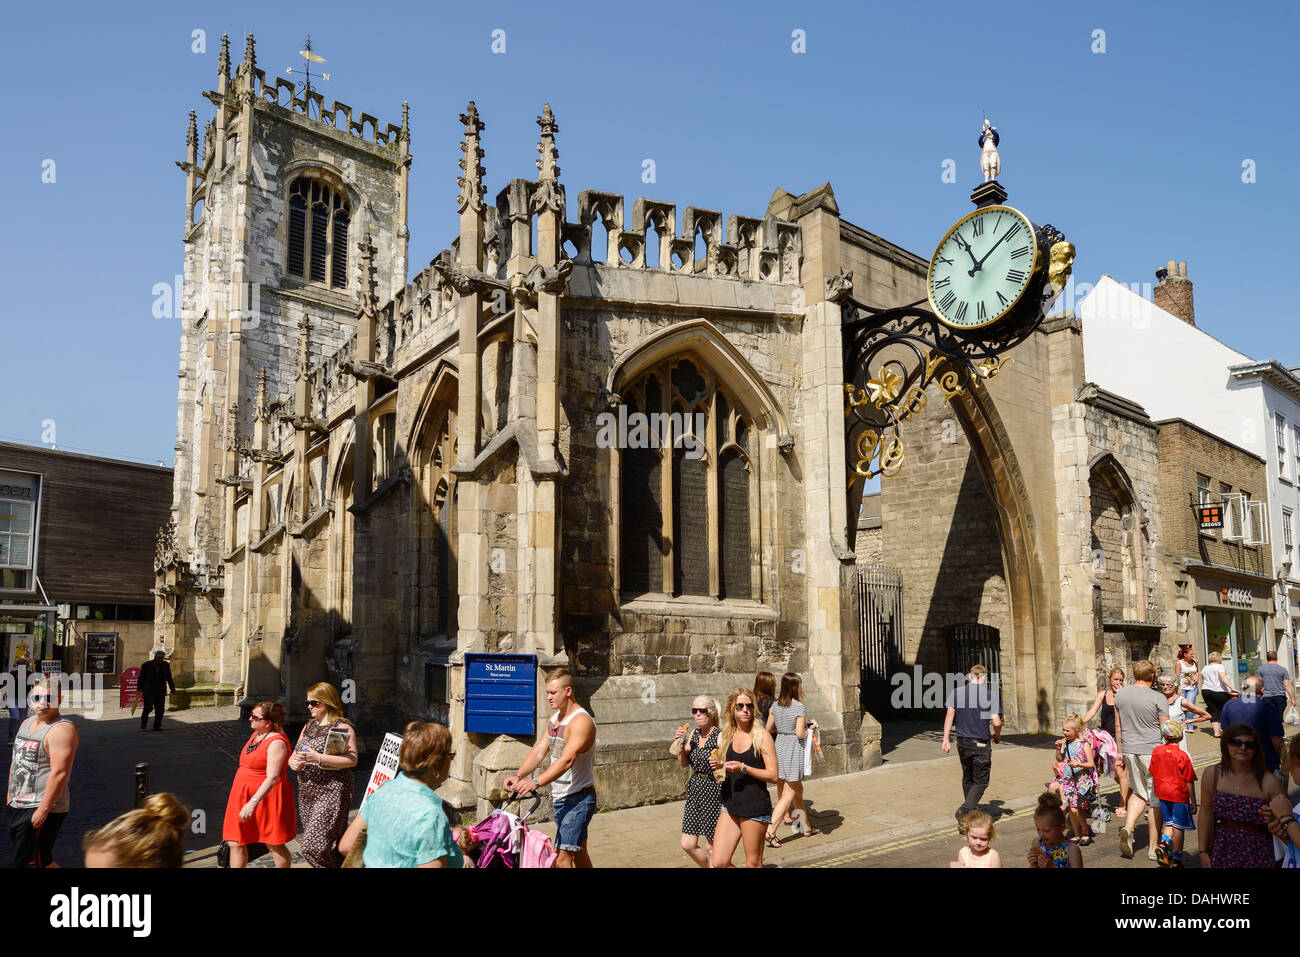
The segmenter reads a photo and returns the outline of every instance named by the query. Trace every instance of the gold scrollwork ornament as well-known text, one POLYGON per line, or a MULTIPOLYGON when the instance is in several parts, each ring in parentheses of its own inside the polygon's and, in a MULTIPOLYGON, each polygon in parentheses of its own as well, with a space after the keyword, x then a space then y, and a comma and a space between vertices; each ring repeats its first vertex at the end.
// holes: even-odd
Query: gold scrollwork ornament
POLYGON ((870 467, 872 462, 876 459, 880 451, 881 437, 879 433, 872 429, 865 429, 859 437, 857 442, 858 460, 855 466, 855 473, 865 478, 871 478, 876 474, 870 467))
POLYGON ((905 453, 901 440, 895 435, 890 441, 880 457, 880 466, 878 473, 885 477, 893 477, 901 470, 905 453))

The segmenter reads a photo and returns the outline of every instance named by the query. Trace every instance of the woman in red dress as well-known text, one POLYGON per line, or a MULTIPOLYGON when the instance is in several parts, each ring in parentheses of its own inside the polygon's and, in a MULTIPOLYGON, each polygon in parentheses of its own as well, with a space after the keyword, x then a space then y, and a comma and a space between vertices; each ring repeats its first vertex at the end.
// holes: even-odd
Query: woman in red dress
POLYGON ((230 864, 232 868, 241 868, 247 865, 247 844, 266 843, 277 868, 289 868, 290 854, 286 845, 296 835, 297 825, 293 792, 284 773, 290 748, 288 739, 282 731, 285 709, 280 703, 262 700, 254 706, 250 715, 251 735, 243 751, 227 805, 223 828, 223 840, 231 843, 230 864))

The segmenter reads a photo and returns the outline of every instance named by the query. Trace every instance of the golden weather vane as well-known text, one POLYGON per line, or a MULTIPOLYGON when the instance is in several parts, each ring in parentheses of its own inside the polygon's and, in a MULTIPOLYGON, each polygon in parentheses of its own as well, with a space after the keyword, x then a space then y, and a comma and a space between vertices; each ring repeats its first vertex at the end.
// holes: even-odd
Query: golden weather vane
MULTIPOLYGON (((312 76, 310 69, 312 63, 326 63, 324 58, 313 52, 310 35, 306 36, 305 49, 299 51, 299 55, 304 58, 304 68, 299 70, 289 67, 285 71, 287 75, 302 74, 305 78, 300 86, 303 100, 308 102, 308 95, 312 90, 312 76)), ((318 75, 327 82, 330 78, 330 74, 325 71, 318 75)))

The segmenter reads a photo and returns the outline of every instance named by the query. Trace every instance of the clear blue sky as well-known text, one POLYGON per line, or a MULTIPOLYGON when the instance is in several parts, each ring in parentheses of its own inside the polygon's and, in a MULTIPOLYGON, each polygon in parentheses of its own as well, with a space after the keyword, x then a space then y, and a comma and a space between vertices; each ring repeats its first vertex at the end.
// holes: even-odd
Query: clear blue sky
POLYGON ((54 420, 59 447, 172 464, 175 436, 179 327, 152 316, 153 286, 181 270, 185 176, 172 162, 184 158, 186 113, 208 120, 220 34, 228 31, 236 63, 249 28, 257 35, 258 65, 275 74, 294 64, 308 30, 331 75, 324 93, 395 124, 409 99, 413 132, 412 267, 425 265, 454 235, 460 109, 473 97, 487 126, 483 139, 490 197, 512 177, 535 177, 536 113, 550 100, 559 122, 562 175, 572 205, 583 187, 761 216, 774 187, 800 193, 830 180, 843 217, 928 258, 947 226, 970 209, 968 194, 979 178, 976 140, 983 108, 1002 132, 1003 182, 1014 206, 1064 230, 1079 250, 1075 278, 1147 282, 1167 259, 1188 260, 1200 327, 1251 356, 1300 363, 1294 290, 1297 207, 1294 41, 1300 19, 1291 4, 812 3, 546 4, 411 5, 410 11, 380 3, 91 5, 83 0, 57 8, 11 4, 0 30, 0 68, 8 118, 0 170, 5 189, 0 355, 6 383, 0 438, 39 443, 44 419, 54 420), (492 30, 506 31, 506 53, 492 54, 492 30), (645 158, 655 160, 657 183, 640 182, 645 158), (940 181, 945 159, 956 160, 957 183, 940 181), (206 31, 206 54, 191 53, 195 29, 206 31), (41 183, 45 159, 55 160, 55 183, 41 183), (794 30, 805 31, 806 53, 792 53, 794 30), (1254 160, 1257 182, 1241 182, 1245 159, 1254 160))

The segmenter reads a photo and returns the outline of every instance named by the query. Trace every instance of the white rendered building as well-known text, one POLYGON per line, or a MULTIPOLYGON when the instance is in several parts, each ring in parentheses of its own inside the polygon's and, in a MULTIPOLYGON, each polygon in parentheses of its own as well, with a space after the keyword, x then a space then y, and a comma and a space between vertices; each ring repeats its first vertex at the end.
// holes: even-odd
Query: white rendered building
POLYGON ((1172 263, 1158 271, 1153 303, 1105 274, 1076 308, 1082 324, 1085 376, 1090 382, 1139 402, 1155 422, 1179 417, 1263 459, 1267 467, 1267 505, 1229 502, 1225 529, 1217 534, 1268 543, 1277 582, 1269 649, 1278 650, 1280 663, 1296 674, 1296 638, 1300 628, 1300 423, 1300 367, 1289 368, 1276 360, 1257 361, 1233 349, 1195 326, 1191 284, 1186 275, 1186 263, 1172 263))

